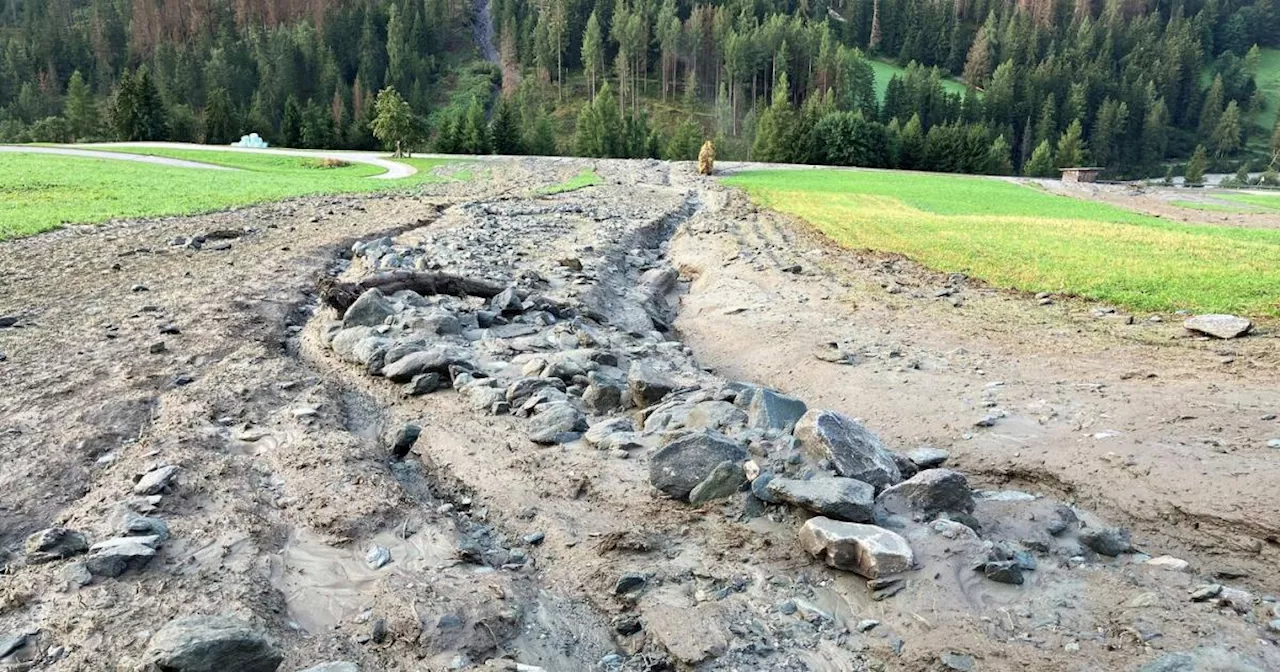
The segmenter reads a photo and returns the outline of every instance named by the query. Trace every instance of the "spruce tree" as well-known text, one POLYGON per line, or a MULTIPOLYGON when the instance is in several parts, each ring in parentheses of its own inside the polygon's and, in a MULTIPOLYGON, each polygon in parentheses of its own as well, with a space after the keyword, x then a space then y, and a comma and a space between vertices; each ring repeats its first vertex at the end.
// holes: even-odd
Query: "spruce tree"
POLYGON ((558 151, 556 142, 555 129, 549 116, 544 113, 539 113, 533 117, 533 121, 529 125, 525 132, 523 142, 526 152, 532 155, 547 156, 557 155, 558 151))
POLYGON ((772 103, 760 116, 753 145, 752 157, 755 161, 784 163, 793 161, 794 155, 793 136, 794 114, 789 99, 788 77, 784 73, 776 86, 772 103))
POLYGON ((1055 163, 1058 168, 1081 167, 1085 160, 1085 145, 1082 139, 1082 126, 1079 120, 1074 120, 1063 133, 1058 142, 1055 163))
POLYGON ((64 109, 64 115, 69 123, 74 138, 78 141, 97 135, 100 124, 99 112, 91 89, 85 82, 80 70, 75 70, 68 83, 66 103, 64 109))
POLYGON ((984 173, 998 175, 1013 175, 1013 167, 1011 159, 1011 148, 1004 136, 1000 134, 991 144, 986 155, 984 173))
POLYGON ((490 135, 493 145, 493 151, 498 154, 509 155, 523 154, 521 134, 514 106, 506 96, 500 98, 496 106, 490 128, 490 135))
POLYGON ((1037 146, 1023 168, 1024 176, 1045 178, 1054 177, 1058 174, 1054 166, 1053 150, 1048 140, 1044 140, 1037 146))
POLYGON ((1204 145, 1198 145, 1186 166, 1184 174, 1185 183, 1189 185, 1199 185, 1204 183, 1204 175, 1208 167, 1207 152, 1204 145))
POLYGON ((688 116, 679 124, 669 140, 666 150, 666 159, 676 161, 689 161, 696 160, 703 141, 703 129, 692 116, 688 116))
POLYGON ((285 104, 281 126, 280 139, 283 146, 296 148, 302 146, 302 130, 303 120, 302 111, 296 97, 290 94, 285 104))
POLYGON ((491 153, 491 140, 489 134, 489 128, 485 118, 484 110, 477 97, 473 96, 466 110, 461 132, 461 140, 464 152, 478 155, 491 153))
POLYGON ((217 88, 208 94, 204 113, 201 137, 204 144, 227 144, 238 138, 238 125, 234 119, 229 94, 225 89, 217 88))
POLYGON ((1215 157, 1219 158, 1235 154, 1242 146, 1242 130, 1239 107, 1237 101, 1231 100, 1220 118, 1211 138, 1214 147, 1215 157))
POLYGON ((595 100, 597 79, 604 67, 604 50, 602 30, 597 15, 597 11, 593 9, 589 17, 584 31, 581 52, 581 59, 589 84, 589 100, 595 100))

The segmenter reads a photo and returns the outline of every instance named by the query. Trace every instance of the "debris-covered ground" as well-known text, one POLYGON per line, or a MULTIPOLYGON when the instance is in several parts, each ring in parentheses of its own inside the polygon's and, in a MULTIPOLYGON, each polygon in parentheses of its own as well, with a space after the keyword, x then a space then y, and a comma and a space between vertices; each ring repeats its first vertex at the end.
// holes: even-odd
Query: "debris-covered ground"
POLYGON ((1206 341, 1185 334, 1179 320, 1130 319, 1105 307, 997 292, 900 261, 835 249, 677 163, 592 162, 606 184, 549 197, 534 193, 581 171, 582 161, 534 159, 495 162, 486 181, 429 186, 421 196, 308 200, 199 217, 72 229, 0 245, 0 361, 0 670, 1013 670, 1280 670, 1277 555, 1280 508, 1275 339, 1264 326, 1242 340, 1206 341))

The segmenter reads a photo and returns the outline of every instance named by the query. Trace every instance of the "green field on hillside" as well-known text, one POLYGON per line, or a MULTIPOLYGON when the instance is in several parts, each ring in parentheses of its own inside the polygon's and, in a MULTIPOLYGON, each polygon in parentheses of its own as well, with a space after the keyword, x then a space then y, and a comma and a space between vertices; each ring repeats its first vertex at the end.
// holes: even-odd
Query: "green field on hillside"
POLYGON ((1103 204, 1062 197, 1000 179, 888 171, 814 170, 747 171, 724 180, 747 191, 757 202, 808 221, 832 239, 850 248, 901 253, 933 269, 946 272, 963 272, 997 286, 1032 292, 1061 292, 1114 303, 1134 310, 1159 311, 1231 312, 1267 316, 1280 314, 1280 231, 1184 224, 1162 220, 1103 204))
MULTIPOLYGON (((1254 113, 1253 120, 1267 130, 1273 129, 1280 114, 1280 49, 1272 48, 1262 48, 1256 82, 1259 90, 1265 94, 1265 106, 1254 113)), ((1263 139, 1264 143, 1269 138, 1269 134, 1263 139)))
POLYGON ((309 195, 370 192, 409 188, 426 182, 444 179, 430 174, 431 169, 447 162, 433 159, 410 159, 420 173, 401 180, 375 180, 368 177, 383 172, 377 167, 359 164, 323 169, 317 159, 214 151, 155 149, 147 153, 219 164, 239 168, 235 171, 216 171, 90 158, 37 154, 0 154, 0 240, 42 232, 67 224, 95 223, 117 218, 195 214, 229 207, 309 195))
MULTIPOLYGON (((875 88, 877 99, 883 104, 886 91, 891 79, 896 75, 905 77, 906 68, 887 62, 868 58, 867 63, 871 66, 875 76, 875 88)), ((941 81, 944 91, 964 96, 966 85, 962 82, 945 77, 941 81)))
POLYGON ((569 192, 599 184, 603 181, 599 174, 592 170, 583 170, 574 176, 561 183, 544 187, 537 189, 534 193, 538 195, 551 195, 569 192))

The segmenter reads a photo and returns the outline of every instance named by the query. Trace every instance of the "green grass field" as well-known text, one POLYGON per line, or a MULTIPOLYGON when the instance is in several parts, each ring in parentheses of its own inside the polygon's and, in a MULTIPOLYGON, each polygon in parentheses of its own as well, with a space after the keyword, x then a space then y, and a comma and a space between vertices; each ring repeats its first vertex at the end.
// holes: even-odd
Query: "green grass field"
POLYGON ((816 170, 749 171, 725 179, 728 184, 745 189, 757 202, 808 221, 832 239, 850 248, 901 253, 933 269, 946 272, 963 272, 997 286, 1030 292, 1049 291, 1079 295, 1142 311, 1232 312, 1255 316, 1280 315, 1280 231, 1181 224, 1150 217, 1107 205, 1058 196, 999 179, 885 171, 816 170))
POLYGON ((1266 106, 1254 112, 1253 121, 1269 131, 1274 127, 1280 112, 1280 49, 1272 48, 1262 48, 1258 71, 1256 78, 1258 89, 1265 94, 1266 106))
MULTIPOLYGON (((874 71, 875 79, 875 89, 877 98, 882 104, 889 83, 893 76, 898 75, 905 76, 906 69, 895 64, 873 59, 866 60, 874 71)), ((942 82, 943 89, 949 93, 953 93, 963 96, 966 89, 965 83, 943 77, 942 82)))
POLYGON ((1280 194, 1275 195, 1240 193, 1226 193, 1224 194, 1216 194, 1215 198, 1221 200, 1225 200, 1248 205, 1269 210, 1280 210, 1280 194))
POLYGON ((1246 206, 1221 203, 1181 200, 1175 200, 1168 202, 1172 205, 1187 209, 1209 212, 1220 212, 1235 213, 1256 211, 1254 209, 1246 206))
POLYGON ((602 178, 592 170, 583 170, 571 178, 561 183, 540 188, 534 192, 538 195, 551 195, 569 192, 602 183, 602 178))
POLYGON ((433 159, 408 159, 420 172, 402 180, 373 180, 368 177, 383 172, 377 167, 360 164, 322 169, 317 159, 198 150, 147 149, 147 153, 235 167, 238 171, 215 171, 78 157, 31 154, 0 154, 0 240, 42 232, 67 224, 95 223, 117 218, 195 214, 235 206, 309 195, 371 192, 411 188, 422 183, 446 179, 430 174, 432 169, 447 162, 433 159))

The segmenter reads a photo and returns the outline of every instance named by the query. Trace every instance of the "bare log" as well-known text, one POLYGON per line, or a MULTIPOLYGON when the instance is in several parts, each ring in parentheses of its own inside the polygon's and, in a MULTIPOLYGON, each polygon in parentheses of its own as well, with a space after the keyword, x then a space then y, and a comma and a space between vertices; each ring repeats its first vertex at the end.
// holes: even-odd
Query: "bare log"
POLYGON ((371 276, 358 282, 338 282, 330 278, 322 278, 319 283, 320 298, 323 303, 336 309, 341 316, 362 294, 370 289, 377 288, 387 295, 404 290, 410 290, 422 295, 450 295, 462 297, 471 296, 489 299, 502 292, 505 287, 489 281, 447 274, 406 271, 394 271, 371 276))

